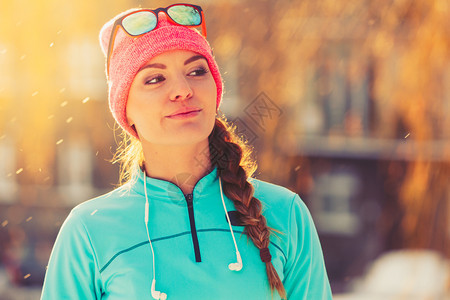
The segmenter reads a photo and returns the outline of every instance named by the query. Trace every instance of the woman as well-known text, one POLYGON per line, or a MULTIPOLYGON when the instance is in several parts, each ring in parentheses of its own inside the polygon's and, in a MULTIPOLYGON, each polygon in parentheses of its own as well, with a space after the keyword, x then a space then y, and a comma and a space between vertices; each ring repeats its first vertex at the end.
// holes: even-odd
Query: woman
POLYGON ((224 118, 216 115, 222 98, 222 80, 208 43, 203 13, 199 5, 176 4, 155 10, 134 9, 121 14, 105 24, 100 33, 101 46, 106 55, 110 110, 127 135, 116 160, 122 163, 121 178, 127 182, 116 190, 81 204, 74 208, 61 228, 51 255, 42 292, 43 299, 332 299, 319 241, 310 214, 298 195, 285 188, 251 178, 257 166, 250 156, 250 148, 238 138, 224 118))

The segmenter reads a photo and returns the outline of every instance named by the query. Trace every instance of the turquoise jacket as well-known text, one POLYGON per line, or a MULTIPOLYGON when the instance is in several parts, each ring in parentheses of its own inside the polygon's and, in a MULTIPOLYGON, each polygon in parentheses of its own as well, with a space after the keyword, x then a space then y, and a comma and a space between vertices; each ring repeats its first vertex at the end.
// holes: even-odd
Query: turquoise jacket
MULTIPOLYGON (((235 217, 233 202, 223 195, 244 267, 238 272, 229 270, 228 264, 236 261, 236 253, 221 199, 217 167, 197 182, 192 194, 185 195, 173 182, 147 177, 147 190, 149 201, 149 233, 155 253, 156 290, 166 293, 168 300, 177 299, 272 299, 265 268, 265 264, 261 260, 259 250, 243 232, 244 228, 235 217)), ((127 299, 152 299, 150 290, 153 277, 152 255, 144 221, 145 210, 144 177, 142 171, 135 180, 109 193, 83 203, 73 209, 61 227, 51 254, 44 282, 41 299, 106 299, 110 300, 127 299)), ((271 235, 269 248, 272 256, 272 262, 284 285, 289 299, 331 299, 331 293, 319 240, 310 213, 298 195, 283 187, 252 178, 248 180, 255 186, 254 196, 262 202, 264 215, 269 226, 284 233, 271 235)), ((273 299, 281 299, 275 290, 273 299)))

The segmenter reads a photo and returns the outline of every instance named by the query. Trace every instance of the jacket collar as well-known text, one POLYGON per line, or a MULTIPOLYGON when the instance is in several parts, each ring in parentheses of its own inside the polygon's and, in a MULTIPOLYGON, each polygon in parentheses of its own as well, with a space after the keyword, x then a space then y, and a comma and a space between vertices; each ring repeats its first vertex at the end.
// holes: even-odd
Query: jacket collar
MULTIPOLYGON (((180 188, 176 184, 166 180, 151 177, 147 176, 146 179, 147 194, 150 202, 151 199, 175 202, 175 203, 186 204, 185 196, 180 188)), ((196 183, 192 192, 194 203, 200 198, 208 195, 220 193, 218 183, 217 165, 214 169, 204 176, 196 183)), ((141 195, 145 196, 144 187, 145 189, 144 172, 139 168, 131 182, 131 190, 141 195)))

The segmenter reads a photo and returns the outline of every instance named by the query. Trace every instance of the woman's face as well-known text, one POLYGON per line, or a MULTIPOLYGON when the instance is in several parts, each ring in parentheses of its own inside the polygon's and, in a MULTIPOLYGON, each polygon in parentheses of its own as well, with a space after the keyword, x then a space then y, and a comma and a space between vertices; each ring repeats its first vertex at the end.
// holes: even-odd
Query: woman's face
POLYGON ((163 53, 153 58, 139 70, 131 85, 126 110, 129 124, 135 126, 141 141, 146 141, 152 144, 163 144, 167 145, 182 144, 190 144, 204 141, 210 134, 214 126, 216 111, 216 102, 217 92, 215 82, 209 69, 207 61, 204 57, 192 51, 175 50, 163 53), (186 111, 195 111, 187 114, 178 114, 186 111))

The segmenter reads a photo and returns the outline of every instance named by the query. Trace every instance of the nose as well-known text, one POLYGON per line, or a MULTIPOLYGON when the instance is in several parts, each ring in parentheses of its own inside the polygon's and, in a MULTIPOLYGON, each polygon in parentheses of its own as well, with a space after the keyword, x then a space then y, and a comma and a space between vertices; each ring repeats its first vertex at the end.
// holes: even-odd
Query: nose
POLYGON ((193 91, 188 81, 184 76, 180 75, 175 79, 173 81, 172 89, 169 97, 171 101, 183 101, 192 97, 193 95, 193 91))

